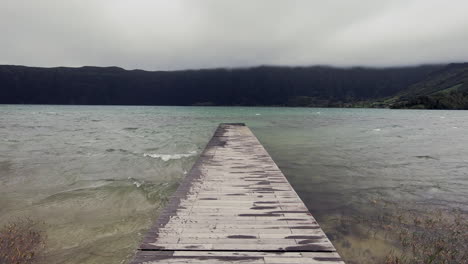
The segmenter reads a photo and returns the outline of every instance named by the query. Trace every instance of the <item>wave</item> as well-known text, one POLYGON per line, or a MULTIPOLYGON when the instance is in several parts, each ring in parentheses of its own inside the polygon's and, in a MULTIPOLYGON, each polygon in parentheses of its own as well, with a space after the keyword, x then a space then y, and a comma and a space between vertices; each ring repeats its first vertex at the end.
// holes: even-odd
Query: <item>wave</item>
POLYGON ((132 182, 132 184, 136 186, 138 188, 139 188, 145 183, 144 181, 140 181, 134 178, 130 177, 128 177, 128 180, 132 182))
POLYGON ((421 155, 417 156, 413 156, 420 159, 427 159, 440 160, 437 158, 432 156, 426 155, 421 155))
POLYGON ((194 156, 198 153, 195 151, 190 151, 189 153, 181 154, 163 154, 145 153, 142 155, 145 157, 158 158, 164 161, 166 161, 180 159, 194 156))
POLYGON ((123 153, 126 153, 130 151, 123 149, 116 149, 110 148, 105 150, 107 151, 105 152, 110 152, 119 151, 123 153))

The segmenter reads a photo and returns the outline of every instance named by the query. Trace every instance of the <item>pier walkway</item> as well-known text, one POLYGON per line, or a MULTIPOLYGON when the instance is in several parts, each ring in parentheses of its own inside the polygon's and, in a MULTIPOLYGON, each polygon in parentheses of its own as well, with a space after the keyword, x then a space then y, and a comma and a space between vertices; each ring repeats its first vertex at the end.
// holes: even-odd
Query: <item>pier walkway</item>
POLYGON ((247 126, 243 124, 220 124, 214 135, 159 217, 154 226, 150 229, 133 260, 132 264, 181 263, 295 263, 329 264, 344 263, 329 240, 275 163, 247 126))

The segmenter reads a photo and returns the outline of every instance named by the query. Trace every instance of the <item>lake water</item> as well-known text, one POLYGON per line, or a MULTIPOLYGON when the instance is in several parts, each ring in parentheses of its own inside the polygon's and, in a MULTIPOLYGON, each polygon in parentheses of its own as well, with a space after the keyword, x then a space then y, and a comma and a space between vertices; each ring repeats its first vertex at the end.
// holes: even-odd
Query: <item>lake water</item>
POLYGON ((144 232, 152 223, 162 205, 195 161, 220 122, 246 122, 272 156, 344 258, 349 263, 375 263, 393 248, 393 243, 380 236, 371 236, 363 230, 374 221, 385 203, 405 205, 405 210, 441 208, 460 208, 468 212, 468 111, 451 111, 356 109, 207 107, 75 106, 24 106, 2 105, 0 111, 0 225, 19 218, 28 217, 43 222, 47 237, 46 263, 125 263, 130 259, 144 232))

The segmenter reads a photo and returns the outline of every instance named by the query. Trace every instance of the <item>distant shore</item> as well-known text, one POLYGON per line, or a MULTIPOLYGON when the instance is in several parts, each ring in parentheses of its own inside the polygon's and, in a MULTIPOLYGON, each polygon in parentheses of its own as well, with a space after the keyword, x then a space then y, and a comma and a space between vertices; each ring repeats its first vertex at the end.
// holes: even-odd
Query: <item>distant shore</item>
POLYGON ((431 65, 391 68, 337 68, 322 66, 300 67, 283 67, 267 66, 239 69, 216 69, 154 72, 138 70, 125 70, 117 67, 43 68, 20 66, 0 65, 0 89, 2 93, 0 104, 49 104, 72 105, 155 105, 194 106, 239 106, 308 107, 342 107, 412 109, 468 109, 468 62, 442 65, 431 65))

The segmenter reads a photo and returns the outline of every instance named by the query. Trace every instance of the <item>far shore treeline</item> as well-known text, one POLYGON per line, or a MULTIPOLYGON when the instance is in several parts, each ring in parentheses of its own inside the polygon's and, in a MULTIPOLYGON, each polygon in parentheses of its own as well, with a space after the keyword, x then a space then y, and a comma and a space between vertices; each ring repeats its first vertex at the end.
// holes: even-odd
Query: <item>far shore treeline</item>
POLYGON ((321 66, 301 67, 287 67, 265 66, 236 69, 219 69, 168 71, 125 70, 117 67, 46 68, 0 65, 0 104, 72 104, 95 105, 148 105, 253 106, 357 107, 411 108, 420 109, 468 109, 468 63, 453 63, 455 64, 386 68, 337 68, 321 66))

